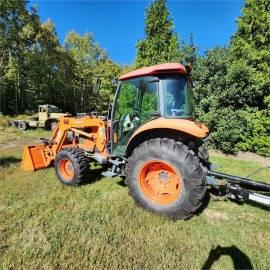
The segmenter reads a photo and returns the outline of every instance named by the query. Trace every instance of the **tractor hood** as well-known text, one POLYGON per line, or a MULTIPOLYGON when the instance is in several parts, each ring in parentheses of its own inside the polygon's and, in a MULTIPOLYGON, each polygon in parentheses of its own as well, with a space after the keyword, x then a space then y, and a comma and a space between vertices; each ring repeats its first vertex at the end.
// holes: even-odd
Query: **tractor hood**
POLYGON ((199 139, 202 139, 208 136, 209 132, 209 130, 205 125, 186 119, 170 119, 161 117, 156 119, 155 119, 146 123, 137 129, 130 139, 130 141, 137 135, 142 132, 149 131, 155 129, 169 129, 181 132, 187 134, 188 134, 199 139))

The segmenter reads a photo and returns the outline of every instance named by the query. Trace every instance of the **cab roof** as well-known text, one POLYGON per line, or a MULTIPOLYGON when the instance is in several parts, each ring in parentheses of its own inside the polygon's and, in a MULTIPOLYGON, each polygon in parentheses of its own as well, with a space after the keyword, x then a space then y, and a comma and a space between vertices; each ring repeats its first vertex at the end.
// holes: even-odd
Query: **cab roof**
POLYGON ((128 79, 133 78, 150 75, 165 74, 180 74, 184 75, 187 74, 186 68, 181 64, 179 63, 166 63, 162 64, 146 67, 132 71, 123 75, 119 77, 119 80, 124 80, 128 79))

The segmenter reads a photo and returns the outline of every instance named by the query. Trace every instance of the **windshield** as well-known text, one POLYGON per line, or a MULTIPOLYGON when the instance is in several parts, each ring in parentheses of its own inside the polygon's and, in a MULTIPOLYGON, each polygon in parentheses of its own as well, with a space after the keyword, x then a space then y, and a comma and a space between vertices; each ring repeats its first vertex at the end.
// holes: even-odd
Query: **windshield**
POLYGON ((162 79, 163 83, 164 95, 164 104, 165 108, 164 109, 166 117, 185 118, 189 118, 193 116, 192 111, 192 93, 188 86, 187 78, 182 76, 169 76, 162 79))
POLYGON ((53 106, 49 106, 48 109, 49 112, 52 113, 59 113, 60 111, 58 107, 53 106))
POLYGON ((124 154, 129 140, 132 135, 137 128, 141 125, 153 118, 153 114, 159 110, 159 102, 158 85, 159 81, 156 77, 150 76, 141 77, 121 82, 121 87, 120 85, 119 91, 116 97, 114 120, 114 128, 115 134, 117 138, 113 145, 113 154, 124 154))

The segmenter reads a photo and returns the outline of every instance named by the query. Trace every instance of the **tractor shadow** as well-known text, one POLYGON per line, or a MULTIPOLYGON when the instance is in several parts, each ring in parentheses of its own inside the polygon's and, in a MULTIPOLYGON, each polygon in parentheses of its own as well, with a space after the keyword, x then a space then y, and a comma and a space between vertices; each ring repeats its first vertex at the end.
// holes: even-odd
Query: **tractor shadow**
POLYGON ((121 177, 119 180, 118 182, 117 180, 117 183, 118 185, 123 187, 127 187, 126 180, 126 179, 121 177))
MULTIPOLYGON (((211 197, 209 190, 206 190, 205 196, 200 207, 195 211, 194 215, 199 216, 204 210, 205 209, 208 207, 211 197)), ((189 220, 192 219, 193 215, 192 215, 185 220, 189 220)))
POLYGON ((21 162, 21 159, 19 158, 17 158, 10 156, 6 157, 1 157, 0 160, 0 167, 4 167, 5 168, 17 163, 21 162))
POLYGON ((102 179, 103 178, 105 177, 100 174, 105 170, 101 168, 91 168, 90 171, 90 177, 88 177, 88 179, 82 183, 81 184, 81 185, 85 185, 92 184, 102 179))
POLYGON ((254 269, 250 260, 248 256, 238 248, 234 245, 227 247, 221 247, 219 244, 216 248, 212 249, 211 250, 207 259, 201 269, 204 270, 208 270, 212 268, 213 264, 217 261, 223 256, 227 256, 231 257, 233 264, 233 269, 241 269, 245 270, 254 269))
MULTIPOLYGON (((199 215, 207 208, 211 199, 211 194, 210 190, 206 190, 205 196, 201 205, 196 211, 194 214, 198 216, 199 215)), ((122 187, 127 187, 126 180, 125 178, 120 178, 118 182, 117 180, 117 184, 122 187)), ((185 220, 193 219, 192 218, 193 216, 190 217, 185 220)), ((173 218, 172 220, 174 220, 173 218)), ((177 221, 176 219, 175 221, 177 221)))

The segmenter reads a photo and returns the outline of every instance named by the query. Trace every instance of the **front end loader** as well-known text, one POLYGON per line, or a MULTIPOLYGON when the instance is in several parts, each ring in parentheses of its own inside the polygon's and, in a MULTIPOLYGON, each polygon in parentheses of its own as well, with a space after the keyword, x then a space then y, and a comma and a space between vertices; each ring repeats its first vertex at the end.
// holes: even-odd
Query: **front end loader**
POLYGON ((216 189, 221 187, 228 196, 239 201, 252 201, 270 207, 270 198, 266 194, 270 189, 270 185, 263 183, 259 183, 246 179, 211 171, 211 166, 208 160, 208 154, 203 144, 209 135, 209 130, 205 125, 195 122, 192 113, 192 94, 190 88, 190 79, 189 68, 177 63, 169 63, 144 68, 130 72, 120 77, 112 108, 107 117, 99 116, 95 113, 78 117, 62 117, 55 129, 50 139, 42 139, 42 144, 25 147, 22 165, 22 169, 33 171, 54 166, 58 178, 63 184, 75 186, 92 178, 89 162, 94 161, 102 165, 104 169, 103 175, 109 177, 119 176, 126 178, 126 183, 129 189, 129 193, 137 204, 143 208, 176 219, 187 219, 199 210, 205 202, 207 189, 211 187, 216 189))

